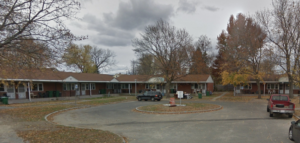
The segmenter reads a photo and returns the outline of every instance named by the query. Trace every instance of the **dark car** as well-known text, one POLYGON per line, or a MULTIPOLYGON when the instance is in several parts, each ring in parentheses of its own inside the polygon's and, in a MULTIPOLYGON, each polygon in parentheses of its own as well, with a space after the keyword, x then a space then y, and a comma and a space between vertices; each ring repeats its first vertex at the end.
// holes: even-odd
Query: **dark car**
POLYGON ((291 125, 289 129, 289 139, 296 142, 296 143, 300 143, 300 120, 296 121, 298 122, 293 121, 292 120, 291 125))
POLYGON ((136 97, 138 100, 139 101, 143 100, 148 101, 146 100, 156 101, 154 100, 160 101, 163 97, 161 93, 162 92, 154 91, 145 91, 143 94, 139 95, 136 97))

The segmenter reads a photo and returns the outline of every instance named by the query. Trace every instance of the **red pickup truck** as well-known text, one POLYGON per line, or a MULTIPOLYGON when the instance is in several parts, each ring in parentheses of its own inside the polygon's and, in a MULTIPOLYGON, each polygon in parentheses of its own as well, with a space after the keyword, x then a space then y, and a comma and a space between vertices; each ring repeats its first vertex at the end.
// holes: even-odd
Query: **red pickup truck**
POLYGON ((289 96, 287 95, 283 95, 275 94, 270 96, 270 99, 266 99, 269 101, 267 107, 267 112, 270 112, 270 117, 273 117, 273 114, 276 113, 283 114, 287 114, 289 118, 292 118, 295 111, 295 104, 290 102, 289 96))

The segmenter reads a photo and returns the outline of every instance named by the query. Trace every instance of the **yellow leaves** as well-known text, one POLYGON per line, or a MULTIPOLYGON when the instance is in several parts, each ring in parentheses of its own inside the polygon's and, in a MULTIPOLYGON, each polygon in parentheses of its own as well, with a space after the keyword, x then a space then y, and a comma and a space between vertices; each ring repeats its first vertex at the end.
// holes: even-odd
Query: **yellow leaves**
POLYGON ((224 71, 221 73, 222 79, 222 84, 224 85, 231 84, 235 86, 242 84, 244 84, 248 83, 249 77, 247 74, 231 73, 226 72, 228 71, 224 71))

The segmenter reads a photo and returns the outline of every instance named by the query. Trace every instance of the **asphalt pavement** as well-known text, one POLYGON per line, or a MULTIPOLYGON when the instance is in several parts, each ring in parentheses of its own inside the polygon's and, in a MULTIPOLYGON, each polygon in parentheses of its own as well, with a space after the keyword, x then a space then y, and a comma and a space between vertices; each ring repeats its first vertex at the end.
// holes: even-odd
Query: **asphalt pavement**
POLYGON ((275 115, 275 117, 271 118, 266 110, 266 106, 267 102, 252 102, 244 103, 240 102, 202 101, 195 101, 197 102, 210 103, 223 106, 222 110, 210 112, 189 114, 173 115, 168 115, 146 114, 134 112, 131 110, 137 107, 147 105, 168 103, 168 101, 155 102, 147 101, 138 102, 137 100, 133 102, 129 102, 107 105, 97 107, 74 110, 62 113, 54 117, 54 121, 59 124, 64 125, 84 128, 88 128, 106 130, 127 137, 130 143, 214 143, 288 143, 292 142, 288 138, 288 130, 292 119, 282 115, 275 115))

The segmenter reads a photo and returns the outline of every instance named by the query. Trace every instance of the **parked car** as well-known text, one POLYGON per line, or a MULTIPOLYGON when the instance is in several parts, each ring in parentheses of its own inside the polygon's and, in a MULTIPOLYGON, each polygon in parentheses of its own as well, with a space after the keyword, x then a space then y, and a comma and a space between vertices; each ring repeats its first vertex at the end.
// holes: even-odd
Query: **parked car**
POLYGON ((154 100, 160 101, 163 97, 161 93, 162 92, 154 91, 145 91, 143 94, 139 95, 136 97, 138 100, 139 101, 143 100, 148 101, 146 100, 156 101, 154 100))
POLYGON ((300 120, 296 121, 298 122, 293 121, 292 120, 291 125, 289 129, 289 139, 296 142, 296 143, 300 143, 300 120))
POLYGON ((283 95, 275 94, 270 96, 270 99, 266 99, 269 101, 267 107, 267 112, 271 113, 268 115, 272 118, 275 113, 278 114, 287 114, 289 118, 292 118, 295 111, 295 104, 290 102, 289 96, 287 95, 283 95))

